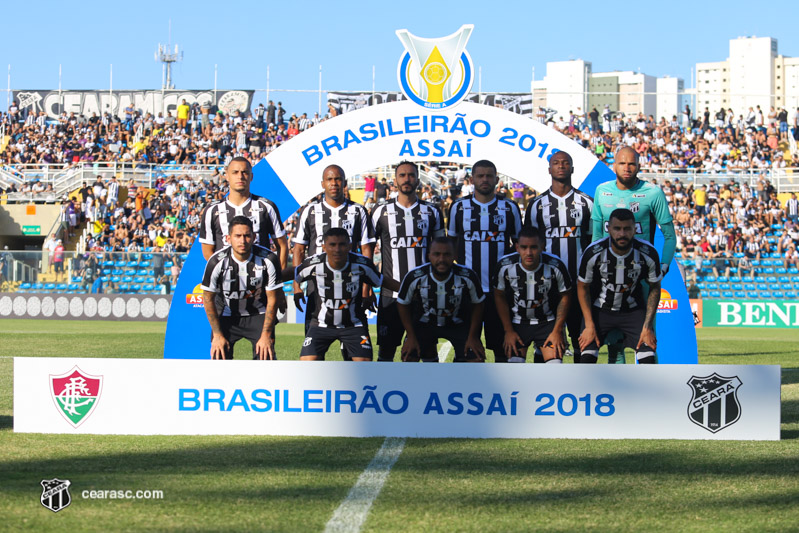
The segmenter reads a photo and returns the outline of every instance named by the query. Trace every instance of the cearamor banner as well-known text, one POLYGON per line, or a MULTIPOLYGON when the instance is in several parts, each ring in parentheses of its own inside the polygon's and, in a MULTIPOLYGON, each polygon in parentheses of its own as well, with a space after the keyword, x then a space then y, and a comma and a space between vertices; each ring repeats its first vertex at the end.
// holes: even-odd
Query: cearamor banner
POLYGON ((74 358, 14 358, 14 428, 15 432, 162 435, 229 434, 337 436, 357 437, 390 436, 434 438, 602 438, 752 440, 778 440, 780 436, 780 366, 702 365, 633 366, 422 364, 314 363, 294 361, 199 361, 74 358))
POLYGON ((113 91, 91 90, 70 90, 66 91, 48 90, 12 90, 12 99, 17 100, 22 113, 44 111, 49 118, 54 119, 58 118, 61 112, 72 113, 89 117, 94 113, 99 116, 106 112, 124 119, 126 108, 131 105, 143 114, 171 113, 176 117, 177 107, 185 100, 190 105, 196 103, 214 105, 225 112, 230 113, 236 111, 243 113, 250 109, 254 90, 121 90, 113 91))
MULTIPOLYGON (((405 98, 401 92, 362 92, 328 92, 327 100, 328 108, 334 110, 337 115, 370 106, 385 103, 399 101, 405 98)), ((478 103, 502 109, 530 117, 533 113, 533 96, 529 93, 490 93, 472 93, 465 97, 463 101, 478 103)))

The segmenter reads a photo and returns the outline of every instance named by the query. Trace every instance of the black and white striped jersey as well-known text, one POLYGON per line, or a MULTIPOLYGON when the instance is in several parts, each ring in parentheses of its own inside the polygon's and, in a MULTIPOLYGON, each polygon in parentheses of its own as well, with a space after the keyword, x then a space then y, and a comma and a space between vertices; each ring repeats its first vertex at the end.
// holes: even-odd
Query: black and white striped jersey
POLYGON ((245 203, 239 206, 235 206, 226 199, 213 202, 205 208, 201 216, 201 221, 199 239, 201 243, 213 245, 215 252, 228 245, 223 238, 229 234, 229 223, 236 216, 245 216, 253 222, 253 230, 256 244, 269 248, 271 238, 277 239, 286 235, 277 206, 268 199, 252 194, 245 203))
POLYGON ((366 283, 374 287, 381 286, 382 278, 372 260, 361 255, 350 252, 347 264, 339 271, 330 267, 325 253, 318 254, 305 259, 295 270, 295 280, 300 283, 307 281, 313 281, 315 297, 307 299, 314 305, 305 311, 312 317, 309 325, 326 328, 342 328, 362 326, 367 324, 365 312, 362 308, 362 284, 366 283))
POLYGON ((538 229, 544 237, 545 247, 544 251, 558 257, 565 263, 572 278, 576 278, 579 259, 584 249, 591 241, 592 224, 591 217, 591 212, 593 208, 593 199, 578 189, 573 189, 564 197, 557 196, 549 189, 528 205, 525 218, 525 225, 538 229))
POLYGON ((397 298, 398 303, 412 306, 413 319, 424 324, 438 326, 448 326, 468 324, 473 306, 483 301, 485 297, 479 279, 473 270, 454 263, 449 276, 445 281, 439 281, 433 276, 431 263, 427 263, 409 272, 403 280, 397 298))
POLYGON ((278 255, 263 247, 254 245, 248 261, 240 262, 234 257, 230 246, 223 248, 210 257, 205 267, 201 286, 203 290, 217 293, 215 301, 219 315, 237 317, 265 314, 267 304, 266 291, 282 290, 281 268, 278 255))
POLYGON ((662 277, 659 255, 650 243, 634 237, 631 249, 623 256, 616 255, 611 248, 610 236, 592 243, 587 247, 580 260, 578 280, 591 286, 592 305, 604 310, 625 312, 645 306, 642 287, 642 282, 654 283, 660 281, 662 277))
POLYGON ((375 242, 374 230, 367 212, 363 206, 346 199, 340 207, 330 206, 323 198, 319 200, 314 200, 303 209, 298 220, 297 231, 293 239, 293 243, 307 245, 306 256, 311 256, 322 252, 323 236, 328 229, 338 227, 345 229, 350 235, 353 251, 357 250, 367 244, 375 242))
POLYGON ((571 278, 564 262, 554 255, 542 251, 540 263, 535 270, 529 271, 521 265, 519 253, 507 255, 500 260, 493 285, 497 289, 505 293, 510 310, 512 323, 523 325, 535 325, 554 321, 562 293, 571 290, 571 278))
POLYGON ((522 225, 522 217, 517 204, 505 198, 495 197, 490 203, 482 204, 471 195, 457 201, 451 206, 447 233, 458 240, 457 263, 474 270, 477 274, 484 292, 490 291, 491 276, 499 259, 512 251, 511 239, 516 239, 522 225))
MULTIPOLYGON (((424 201, 417 201, 413 206, 406 208, 396 202, 395 198, 375 209, 372 214, 372 221, 376 235, 380 243, 382 262, 382 276, 396 280, 399 284, 409 271, 427 262, 427 250, 433 238, 444 235, 443 217, 440 209, 424 201)), ((386 297, 395 297, 395 293, 384 288, 386 297)))

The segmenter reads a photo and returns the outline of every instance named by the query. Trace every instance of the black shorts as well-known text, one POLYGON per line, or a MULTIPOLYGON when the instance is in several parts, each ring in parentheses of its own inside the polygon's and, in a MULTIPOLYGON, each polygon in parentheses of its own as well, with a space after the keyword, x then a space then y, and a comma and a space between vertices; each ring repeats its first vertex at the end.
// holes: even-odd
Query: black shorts
POLYGON ((551 333, 554 331, 555 322, 554 320, 541 324, 532 325, 526 324, 513 324, 514 331, 519 335, 525 347, 526 347, 534 343, 538 348, 543 347, 544 343, 551 333))
POLYGON ((379 346, 396 347, 401 344, 405 330, 398 311, 398 303, 394 297, 384 296, 381 292, 377 315, 377 342, 379 346))
POLYGON ((341 328, 328 328, 316 326, 310 326, 307 330, 305 339, 300 353, 300 357, 314 355, 323 360, 330 346, 335 340, 339 340, 348 354, 352 357, 373 359, 373 352, 368 326, 341 328))
POLYGON ((238 340, 247 339, 252 343, 253 359, 258 359, 256 352, 256 344, 262 333, 264 325, 265 313, 253 316, 235 317, 225 316, 219 317, 220 327, 223 335, 228 341, 228 348, 224 355, 224 359, 233 359, 233 349, 235 344, 238 340))
POLYGON ((59 261, 57 262, 53 262, 55 272, 63 272, 63 261, 59 261))
MULTIPOLYGON (((615 329, 620 331, 624 336, 622 343, 623 346, 638 351, 655 351, 646 345, 642 345, 640 349, 636 350, 636 346, 640 337, 644 325, 646 312, 645 309, 641 308, 626 312, 616 312, 608 311, 592 307, 592 315, 595 326, 596 332, 601 344, 605 344, 605 340, 608 333, 615 329)), ((586 347, 585 351, 592 350, 597 350, 600 348, 593 343, 586 347)), ((583 329, 586 323, 583 320, 583 329)))
POLYGON ((465 362, 468 360, 474 360, 477 356, 472 353, 465 353, 465 345, 468 338, 469 328, 469 324, 465 323, 457 326, 437 326, 415 323, 415 332, 421 349, 420 359, 427 362, 431 362, 438 361, 437 344, 439 339, 443 338, 451 342, 455 351, 454 362, 465 362))
POLYGON ((504 329, 497 310, 494 297, 493 290, 485 294, 483 317, 483 332, 485 339, 485 348, 495 351, 495 359, 498 357, 505 359, 503 346, 504 338, 504 329))
POLYGON ((164 267, 163 265, 159 267, 153 267, 153 271, 155 279, 160 279, 164 274, 164 267))

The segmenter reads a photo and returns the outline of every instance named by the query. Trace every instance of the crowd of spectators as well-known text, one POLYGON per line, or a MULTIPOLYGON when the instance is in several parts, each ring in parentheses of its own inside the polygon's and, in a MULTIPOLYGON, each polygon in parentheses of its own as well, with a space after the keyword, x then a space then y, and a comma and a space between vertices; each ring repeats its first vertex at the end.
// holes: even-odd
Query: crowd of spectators
POLYGON ((759 106, 750 107, 746 114, 737 114, 731 109, 721 109, 713 114, 707 107, 702 114, 694 116, 688 105, 680 116, 662 117, 657 121, 653 115, 626 116, 605 106, 601 113, 594 106, 587 115, 578 109, 567 116, 541 114, 538 119, 570 137, 605 162, 622 146, 632 146, 639 155, 642 169, 653 172, 677 172, 692 169, 708 173, 737 172, 747 170, 777 169, 794 166, 799 153, 790 151, 791 138, 799 141, 799 109, 792 113, 783 108, 773 108, 765 115, 759 106))
MULTIPOLYGON (((244 115, 237 112, 227 114, 205 106, 180 104, 175 117, 140 113, 130 107, 123 120, 107 115, 86 117, 63 114, 58 121, 46 121, 44 115, 5 114, 2 118, 11 137, 1 160, 7 164, 72 164, 88 161, 123 161, 132 165, 173 162, 188 165, 210 164, 218 167, 212 176, 199 179, 191 174, 159 178, 153 189, 97 178, 95 182, 85 185, 63 205, 62 225, 64 242, 74 237, 75 228, 85 221, 89 233, 85 249, 127 256, 140 252, 162 252, 176 258, 188 251, 197 233, 200 214, 206 204, 225 195, 227 185, 220 171, 232 157, 243 155, 255 163, 286 140, 325 119, 288 115, 280 103, 275 107, 271 101, 244 115)), ((541 118, 607 162, 620 146, 634 146, 645 170, 655 171, 697 168, 712 174, 741 169, 781 168, 787 165, 785 150, 789 135, 799 135, 799 109, 789 121, 786 110, 774 110, 766 116, 754 109, 745 117, 724 110, 693 119, 687 109, 681 120, 655 122, 653 116, 627 118, 606 109, 601 115, 593 110, 587 117, 571 113, 568 119, 541 118)), ((659 179, 673 211, 680 255, 694 261, 686 267, 690 278, 703 270, 726 276, 731 267, 754 274, 753 261, 777 252, 787 268, 799 265, 799 231, 795 197, 783 206, 765 175, 752 187, 745 181, 738 182, 726 175, 694 188, 694 180, 659 179)), ((439 186, 423 185, 420 198, 439 203, 444 213, 455 199, 471 193, 473 187, 466 168, 454 167, 438 172, 434 166, 430 172, 442 178, 439 186)), ((365 200, 368 209, 396 195, 396 188, 387 180, 367 176, 365 200)), ((497 192, 515 200, 522 208, 538 194, 517 181, 499 183, 497 192)), ((31 182, 23 189, 35 193, 52 192, 42 182, 31 182)), ((285 223, 290 237, 294 234, 296 213, 285 223)))

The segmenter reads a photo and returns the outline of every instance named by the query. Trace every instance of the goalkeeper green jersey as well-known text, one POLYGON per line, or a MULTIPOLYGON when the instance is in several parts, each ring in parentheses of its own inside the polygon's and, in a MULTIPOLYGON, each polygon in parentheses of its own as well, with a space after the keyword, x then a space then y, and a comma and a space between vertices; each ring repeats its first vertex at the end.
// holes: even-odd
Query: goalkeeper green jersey
POLYGON ((610 215, 615 209, 626 208, 633 212, 635 217, 635 236, 654 244, 655 230, 659 226, 664 236, 664 245, 661 254, 661 259, 664 264, 669 265, 673 258, 676 247, 676 236, 671 215, 666 198, 661 188, 656 185, 639 179, 637 184, 633 188, 626 190, 620 190, 617 186, 616 181, 605 182, 597 186, 594 196, 594 206, 592 211, 593 233, 594 241, 608 236, 607 228, 610 215))

